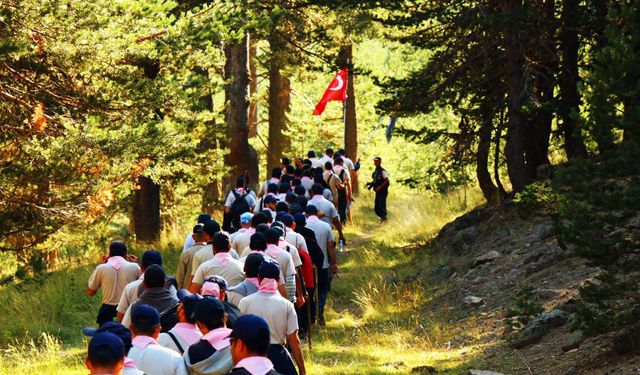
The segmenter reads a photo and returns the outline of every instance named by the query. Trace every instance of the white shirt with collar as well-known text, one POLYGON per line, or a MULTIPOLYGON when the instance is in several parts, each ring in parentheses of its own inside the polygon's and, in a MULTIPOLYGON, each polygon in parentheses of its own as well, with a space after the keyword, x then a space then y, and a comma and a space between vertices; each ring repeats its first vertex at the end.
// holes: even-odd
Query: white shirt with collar
POLYGON ((148 336, 135 336, 132 341, 133 345, 129 352, 128 357, 135 362, 139 370, 149 374, 158 375, 189 375, 182 356, 176 352, 160 345, 152 338, 148 336))

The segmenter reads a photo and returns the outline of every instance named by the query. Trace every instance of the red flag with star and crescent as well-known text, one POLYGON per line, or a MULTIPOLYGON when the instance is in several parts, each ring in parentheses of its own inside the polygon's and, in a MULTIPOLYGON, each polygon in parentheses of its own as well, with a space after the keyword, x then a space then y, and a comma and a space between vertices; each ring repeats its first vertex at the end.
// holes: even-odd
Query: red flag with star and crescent
POLYGON ((348 68, 346 67, 339 71, 335 77, 331 82, 321 99, 316 106, 313 112, 313 115, 321 115, 324 111, 328 102, 331 101, 345 101, 347 97, 348 68))

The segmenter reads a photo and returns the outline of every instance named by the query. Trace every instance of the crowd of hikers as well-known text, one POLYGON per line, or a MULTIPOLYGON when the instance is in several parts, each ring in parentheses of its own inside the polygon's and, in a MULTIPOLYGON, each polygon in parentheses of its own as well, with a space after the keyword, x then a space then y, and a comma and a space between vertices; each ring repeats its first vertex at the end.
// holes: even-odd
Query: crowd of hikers
MULTIPOLYGON (((280 167, 273 168, 270 178, 254 193, 246 175, 240 176, 226 198, 222 225, 208 214, 200 214, 192 231, 187 235, 174 276, 169 276, 163 266, 162 254, 154 250, 145 251, 139 261, 128 253, 125 242, 112 241, 108 256, 104 257, 89 279, 87 292, 90 297, 102 290, 102 304, 97 317, 98 328, 84 328, 84 334, 91 337, 86 364, 92 374, 143 374, 158 375, 189 374, 306 374, 301 341, 310 340, 310 327, 326 325, 324 310, 333 277, 338 273, 335 230, 340 250, 346 245, 342 226, 351 221, 352 185, 358 166, 351 161, 344 150, 335 152, 329 147, 321 158, 311 150, 305 159, 283 159, 280 167)), ((375 158, 376 172, 371 183, 376 190, 376 213, 382 220, 386 220, 386 192, 389 178, 379 170, 380 159, 375 158), (384 202, 378 202, 379 193, 384 193, 384 202)))

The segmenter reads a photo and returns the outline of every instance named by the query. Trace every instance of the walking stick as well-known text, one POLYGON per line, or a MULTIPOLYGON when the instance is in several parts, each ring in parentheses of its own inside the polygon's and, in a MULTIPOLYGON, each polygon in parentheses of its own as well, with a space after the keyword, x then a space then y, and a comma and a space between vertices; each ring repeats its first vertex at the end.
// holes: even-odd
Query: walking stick
POLYGON ((312 349, 312 328, 311 315, 311 311, 310 300, 308 300, 307 303, 307 308, 308 330, 308 334, 307 334, 309 350, 311 353, 312 349))

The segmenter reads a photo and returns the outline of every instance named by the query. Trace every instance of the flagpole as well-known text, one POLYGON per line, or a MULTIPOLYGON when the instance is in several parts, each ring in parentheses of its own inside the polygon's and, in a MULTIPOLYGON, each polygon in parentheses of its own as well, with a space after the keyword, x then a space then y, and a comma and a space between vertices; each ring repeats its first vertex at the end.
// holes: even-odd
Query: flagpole
POLYGON ((347 76, 345 84, 346 85, 345 90, 345 95, 343 103, 343 112, 344 132, 343 130, 344 138, 344 146, 346 150, 346 148, 347 116, 347 106, 349 78, 349 59, 347 59, 347 66, 346 64, 347 72, 347 76))

